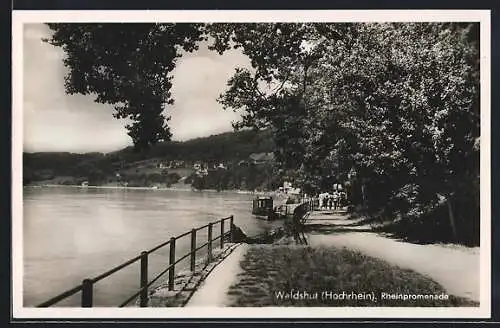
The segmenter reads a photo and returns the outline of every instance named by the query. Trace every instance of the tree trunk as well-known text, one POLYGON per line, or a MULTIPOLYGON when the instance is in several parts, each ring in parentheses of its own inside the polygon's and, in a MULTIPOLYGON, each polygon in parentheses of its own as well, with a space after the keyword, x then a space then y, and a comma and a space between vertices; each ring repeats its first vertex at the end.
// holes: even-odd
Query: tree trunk
POLYGON ((366 202, 366 197, 365 190, 366 188, 364 183, 362 182, 361 186, 362 200, 363 209, 366 210, 367 205, 366 202))
POLYGON ((457 235, 456 224, 453 212, 453 210, 450 197, 447 197, 447 201, 446 199, 447 204, 450 222, 450 223, 452 230, 454 241, 457 241, 458 239, 457 235))

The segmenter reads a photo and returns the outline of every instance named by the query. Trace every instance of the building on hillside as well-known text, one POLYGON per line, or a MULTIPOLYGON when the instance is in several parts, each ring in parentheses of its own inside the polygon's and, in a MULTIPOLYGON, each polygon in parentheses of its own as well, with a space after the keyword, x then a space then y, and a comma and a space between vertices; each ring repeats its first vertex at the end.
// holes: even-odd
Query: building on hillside
POLYGON ((300 194, 301 190, 300 188, 294 188, 292 184, 292 183, 285 181, 282 187, 279 187, 279 191, 284 193, 287 194, 296 194, 296 195, 300 194))
POLYGON ((237 165, 240 166, 245 167, 249 166, 250 163, 248 161, 244 160, 240 160, 237 165))
POLYGON ((263 152, 264 153, 254 153, 250 154, 249 159, 250 163, 254 164, 255 165, 260 165, 270 163, 275 160, 274 154, 271 152, 267 153, 263 152))
POLYGON ((186 163, 184 161, 180 160, 173 160, 171 164, 171 168, 182 168, 186 167, 186 163))

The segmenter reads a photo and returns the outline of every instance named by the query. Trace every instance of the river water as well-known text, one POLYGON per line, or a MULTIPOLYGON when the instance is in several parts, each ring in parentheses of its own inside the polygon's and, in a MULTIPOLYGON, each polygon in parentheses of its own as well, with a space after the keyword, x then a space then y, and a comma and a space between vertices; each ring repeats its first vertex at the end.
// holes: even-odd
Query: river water
MULTIPOLYGON (((55 187, 27 188, 23 192, 23 292, 24 306, 34 306, 60 293, 81 283, 84 278, 91 278, 175 236, 218 219, 234 215, 234 223, 249 235, 255 235, 282 224, 278 221, 271 222, 257 219, 250 213, 253 195, 233 192, 197 192, 189 190, 155 190, 55 187)), ((97 283, 94 288, 94 306, 116 306, 139 289, 139 261, 97 283)), ((168 264, 168 245, 149 256, 149 274, 150 280, 168 264)), ((180 257, 188 252, 190 247, 190 236, 176 241, 176 257, 180 257)), ((77 294, 61 302, 55 306, 79 306, 81 295, 77 294)), ((198 246, 207 241, 207 228, 197 233, 198 246)), ((220 225, 214 226, 213 237, 220 235, 220 225)), ((187 267, 189 262, 185 261, 177 271, 187 267)), ((213 248, 220 246, 217 240, 213 248)), ((230 227, 227 221, 226 230, 230 227)))

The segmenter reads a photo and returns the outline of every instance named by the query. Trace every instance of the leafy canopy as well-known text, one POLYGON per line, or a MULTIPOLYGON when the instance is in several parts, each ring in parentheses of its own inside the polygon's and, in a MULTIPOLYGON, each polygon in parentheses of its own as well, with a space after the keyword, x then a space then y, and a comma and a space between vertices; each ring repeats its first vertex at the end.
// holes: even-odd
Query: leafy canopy
POLYGON ((234 128, 269 129, 273 136, 279 170, 276 174, 292 180, 310 192, 330 189, 333 183, 344 181, 355 171, 353 194, 362 190, 364 205, 376 210, 397 211, 409 218, 422 217, 438 208, 443 199, 456 201, 460 204, 463 221, 474 221, 478 213, 467 209, 478 209, 480 116, 479 105, 479 25, 463 23, 282 23, 216 24, 49 24, 54 33, 49 42, 66 50, 65 64, 70 70, 65 82, 68 93, 95 94, 98 102, 114 104, 117 118, 129 117, 134 123, 127 127, 136 147, 142 149, 171 137, 164 113, 166 106, 173 103, 170 92, 172 75, 176 61, 183 52, 194 51, 201 40, 209 43, 209 48, 221 54, 230 49, 239 49, 250 59, 252 69, 237 68, 218 100, 225 109, 241 110, 244 115, 234 128))
POLYGON ((167 122, 170 118, 163 113, 167 105, 172 105, 174 101, 171 96, 172 74, 177 60, 183 51, 191 52, 197 49, 197 42, 202 39, 202 31, 199 24, 122 24, 118 23, 102 24, 48 24, 53 33, 48 42, 63 49, 67 53, 63 63, 70 70, 65 79, 66 91, 70 94, 91 94, 96 96, 96 102, 114 105, 116 118, 128 118, 133 122, 126 127, 137 149, 145 149, 160 141, 169 140, 171 135, 167 122))

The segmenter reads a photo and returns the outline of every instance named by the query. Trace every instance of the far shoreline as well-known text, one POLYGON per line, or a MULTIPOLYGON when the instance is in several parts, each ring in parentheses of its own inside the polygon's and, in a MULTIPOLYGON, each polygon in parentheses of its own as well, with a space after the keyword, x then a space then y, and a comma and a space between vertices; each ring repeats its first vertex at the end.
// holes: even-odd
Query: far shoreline
POLYGON ((26 185, 22 188, 65 188, 92 189, 107 189, 130 190, 139 190, 162 191, 181 191, 204 192, 227 193, 249 194, 262 195, 274 195, 278 196, 275 191, 255 191, 245 190, 229 189, 223 190, 207 189, 197 190, 199 189, 185 188, 161 187, 156 188, 150 187, 139 187, 117 186, 89 186, 73 185, 51 184, 43 184, 37 185, 26 185))

